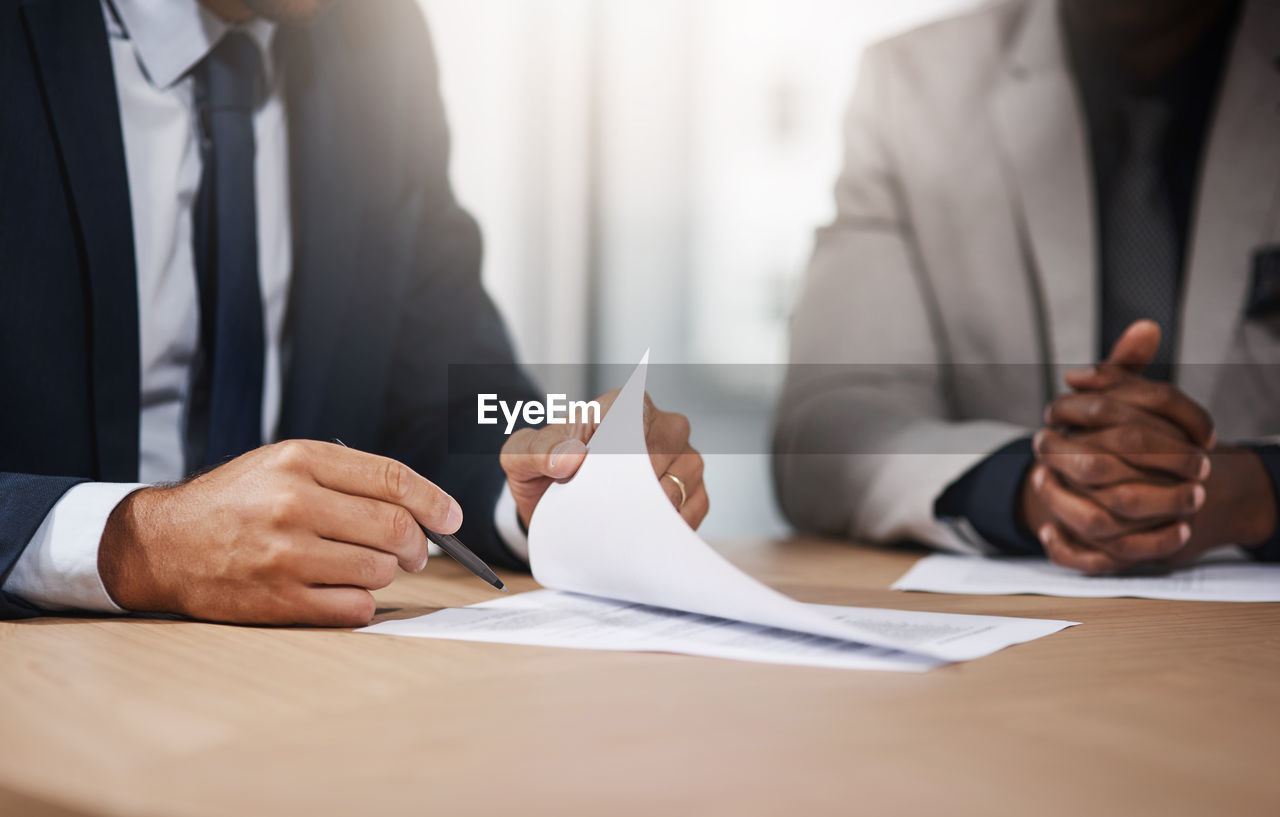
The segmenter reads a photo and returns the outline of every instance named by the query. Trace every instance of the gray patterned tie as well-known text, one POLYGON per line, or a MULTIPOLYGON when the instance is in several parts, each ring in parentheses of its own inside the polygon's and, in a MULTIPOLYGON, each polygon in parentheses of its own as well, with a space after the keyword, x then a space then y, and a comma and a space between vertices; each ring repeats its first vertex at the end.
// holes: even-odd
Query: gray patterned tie
POLYGON ((1127 326, 1144 317, 1159 322, 1164 336, 1157 356, 1146 376, 1166 381, 1170 376, 1179 298, 1179 246, 1173 214, 1162 169, 1162 157, 1172 115, 1166 103, 1158 98, 1140 98, 1129 101, 1124 109, 1126 145, 1110 191, 1102 252, 1102 355, 1106 355, 1127 326))

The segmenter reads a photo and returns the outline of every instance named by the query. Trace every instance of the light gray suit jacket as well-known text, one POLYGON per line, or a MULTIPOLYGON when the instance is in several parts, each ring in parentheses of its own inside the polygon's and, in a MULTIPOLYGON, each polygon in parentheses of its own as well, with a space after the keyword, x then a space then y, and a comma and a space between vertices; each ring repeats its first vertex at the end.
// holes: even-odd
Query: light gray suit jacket
MULTIPOLYGON (((1093 362, 1100 357, 1095 217, 1086 128, 1054 0, 1007 0, 897 37, 867 50, 845 124, 845 165, 836 187, 837 219, 818 232, 815 250, 792 321, 790 370, 776 420, 774 471, 779 502, 791 522, 803 529, 878 541, 914 540, 958 551, 984 550, 986 545, 966 524, 936 521, 932 503, 949 484, 1002 444, 1034 431, 1066 368, 1093 362)), ((1237 31, 1206 147, 1188 254, 1175 382, 1211 410, 1223 440, 1264 438, 1280 428, 1280 315, 1245 316, 1256 251, 1280 242, 1280 1, 1249 0, 1237 31)))

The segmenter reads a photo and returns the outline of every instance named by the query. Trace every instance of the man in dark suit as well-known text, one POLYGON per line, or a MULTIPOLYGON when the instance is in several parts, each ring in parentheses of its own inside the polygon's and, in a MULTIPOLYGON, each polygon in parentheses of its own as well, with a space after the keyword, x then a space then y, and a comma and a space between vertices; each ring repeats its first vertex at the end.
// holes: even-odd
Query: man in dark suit
MULTIPOLYGON (((375 612, 371 591, 426 563, 427 542, 418 525, 459 535, 486 560, 513 568, 523 565, 522 529, 549 483, 572 475, 585 455, 586 432, 562 424, 501 436, 501 427, 476 424, 477 390, 514 400, 537 396, 516 366, 503 324, 479 282, 480 231, 454 200, 447 177, 448 141, 427 32, 412 0, 328 3, 323 0, 0 0, 0 468, 0 616, 12 619, 58 608, 163 612, 234 622, 360 625, 375 612)), ((700 464, 683 417, 654 410, 648 434, 655 471, 689 523, 697 526, 707 509, 700 464)))

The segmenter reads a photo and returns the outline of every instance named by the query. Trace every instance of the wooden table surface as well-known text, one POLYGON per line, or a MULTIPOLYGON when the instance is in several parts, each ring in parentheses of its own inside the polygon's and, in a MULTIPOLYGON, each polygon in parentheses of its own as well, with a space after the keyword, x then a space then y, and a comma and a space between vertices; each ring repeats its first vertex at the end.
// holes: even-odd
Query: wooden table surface
MULTIPOLYGON (((1078 620, 1083 625, 988 657, 918 675, 783 667, 675 655, 612 653, 453 642, 298 629, 259 629, 161 620, 60 618, 0 624, 0 814, 13 815, 562 815, 791 814, 1280 815, 1280 604, 1226 604, 1120 599, 948 596, 887 590, 919 555, 810 540, 734 543, 721 549, 739 565, 796 598, 814 602, 1078 620)), ((381 617, 399 617, 490 598, 490 591, 442 557, 421 576, 406 576, 379 594, 381 617)), ((536 586, 526 577, 509 578, 515 592, 536 586)))

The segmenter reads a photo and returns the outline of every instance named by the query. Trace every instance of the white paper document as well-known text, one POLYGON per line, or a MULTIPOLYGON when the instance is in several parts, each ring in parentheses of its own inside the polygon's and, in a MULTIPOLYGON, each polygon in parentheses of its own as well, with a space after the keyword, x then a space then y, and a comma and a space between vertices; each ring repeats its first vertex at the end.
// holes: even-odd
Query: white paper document
POLYGON ((652 469, 642 429, 647 354, 597 429, 579 473, 568 483, 551 486, 539 503, 530 526, 529 547, 533 576, 549 590, 372 626, 360 632, 588 648, 665 651, 773 662, 845 667, 918 670, 950 661, 968 660, 1061 630, 1074 622, 831 607, 800 603, 752 579, 703 542, 672 506, 652 469))
POLYGON ((367 628, 367 632, 469 641, 601 650, 672 652, 771 663, 837 668, 906 671, 925 671, 946 662, 939 659, 850 642, 677 611, 543 589, 401 621, 389 621, 367 628))
POLYGON ((1072 597, 1134 597, 1175 600, 1235 602, 1280 602, 1280 565, 1268 565, 1234 560, 1206 561, 1160 575, 1088 576, 1042 559, 1020 558, 989 558, 947 555, 933 555, 921 559, 893 585, 893 589, 962 594, 1033 594, 1072 597))

